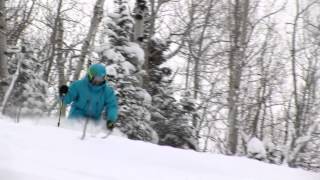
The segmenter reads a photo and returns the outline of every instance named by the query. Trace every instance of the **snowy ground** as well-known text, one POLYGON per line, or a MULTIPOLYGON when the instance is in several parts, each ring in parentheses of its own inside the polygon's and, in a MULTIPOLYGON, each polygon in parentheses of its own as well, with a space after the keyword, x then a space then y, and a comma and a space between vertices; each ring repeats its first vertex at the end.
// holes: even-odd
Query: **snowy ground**
POLYGON ((79 139, 80 131, 54 127, 55 122, 48 125, 29 123, 24 122, 17 124, 0 117, 0 179, 3 180, 320 180, 320 174, 311 173, 302 170, 272 165, 245 158, 235 157, 230 157, 221 155, 198 153, 192 151, 176 149, 168 147, 155 145, 138 141, 133 141, 117 136, 111 136, 107 139, 102 139, 98 137, 89 137, 83 141, 79 139))

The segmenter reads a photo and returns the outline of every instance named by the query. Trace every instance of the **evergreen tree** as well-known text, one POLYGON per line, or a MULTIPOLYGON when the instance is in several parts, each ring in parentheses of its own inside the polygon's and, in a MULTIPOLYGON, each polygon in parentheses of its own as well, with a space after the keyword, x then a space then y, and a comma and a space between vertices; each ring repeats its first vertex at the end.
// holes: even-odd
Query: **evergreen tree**
POLYGON ((186 93, 182 99, 178 102, 174 97, 174 89, 171 88, 171 82, 170 77, 172 73, 171 69, 167 67, 161 67, 162 64, 168 60, 162 55, 167 49, 168 43, 156 38, 151 38, 150 54, 152 54, 149 59, 150 71, 150 79, 148 91, 152 96, 153 101, 152 104, 153 109, 152 111, 152 117, 153 125, 152 125, 159 135, 159 144, 165 145, 169 145, 174 147, 198 150, 198 146, 196 132, 192 124, 192 120, 199 117, 197 116, 195 103, 192 98, 191 94, 186 93))
POLYGON ((21 64, 18 77, 14 87, 13 87, 6 109, 6 113, 13 116, 21 113, 21 115, 26 116, 42 116, 46 111, 46 106, 45 102, 47 90, 47 84, 42 80, 40 72, 41 68, 41 64, 35 58, 32 51, 27 48, 31 48, 23 45, 21 52, 14 52, 11 57, 9 65, 9 73, 12 75, 16 73, 18 66, 20 60, 21 64))
POLYGON ((168 89, 159 86, 159 93, 153 96, 153 105, 154 109, 152 112, 152 121, 154 122, 153 126, 156 130, 159 135, 159 144, 164 145, 169 145, 174 147, 188 149, 199 150, 195 130, 191 123, 195 113, 195 107, 193 102, 189 101, 189 96, 184 97, 182 100, 178 101, 173 98, 172 93, 170 93, 168 89))
POLYGON ((151 116, 149 110, 151 103, 151 96, 142 87, 142 82, 141 78, 142 70, 142 66, 144 62, 144 52, 139 45, 131 41, 133 23, 134 23, 129 11, 127 1, 115 1, 116 6, 117 4, 116 12, 107 18, 107 28, 105 31, 109 38, 107 43, 102 44, 102 48, 98 51, 101 57, 101 62, 106 64, 109 77, 110 84, 115 88, 118 93, 120 109, 119 118, 119 129, 130 138, 158 143, 158 138, 157 134, 151 126, 150 124, 151 116))
POLYGON ((118 92, 120 108, 119 123, 120 130, 132 139, 138 139, 175 147, 198 150, 197 138, 191 122, 193 118, 197 118, 194 102, 187 96, 180 101, 176 101, 173 95, 173 89, 170 88, 171 82, 170 77, 172 73, 170 68, 162 68, 161 65, 168 60, 164 58, 163 54, 168 48, 168 43, 159 39, 154 37, 150 38, 148 49, 143 49, 136 43, 132 37, 133 27, 134 22, 128 9, 127 1, 117 0, 115 3, 117 7, 115 13, 110 15, 106 23, 106 28, 104 32, 108 37, 108 41, 102 45, 98 51, 101 57, 101 62, 106 64, 109 76, 109 81, 118 92), (144 50, 147 50, 149 54, 149 75, 143 69, 145 59, 144 50), (145 86, 142 81, 145 75, 149 76, 150 82, 145 86), (147 89, 142 88, 147 87, 147 89))
POLYGON ((194 127, 192 125, 192 120, 197 117, 195 103, 192 101, 191 96, 186 96, 180 101, 176 100, 173 95, 174 90, 171 87, 171 82, 170 77, 172 74, 171 68, 165 67, 161 67, 167 60, 164 55, 164 52, 168 50, 169 42, 156 37, 155 31, 152 26, 151 19, 148 6, 147 1, 143 0, 137 0, 135 5, 134 12, 136 22, 135 29, 135 38, 143 45, 146 52, 148 54, 147 58, 147 82, 144 82, 144 86, 150 94, 152 96, 151 125, 157 132, 159 136, 159 144, 172 146, 174 147, 198 150, 197 138, 194 127))

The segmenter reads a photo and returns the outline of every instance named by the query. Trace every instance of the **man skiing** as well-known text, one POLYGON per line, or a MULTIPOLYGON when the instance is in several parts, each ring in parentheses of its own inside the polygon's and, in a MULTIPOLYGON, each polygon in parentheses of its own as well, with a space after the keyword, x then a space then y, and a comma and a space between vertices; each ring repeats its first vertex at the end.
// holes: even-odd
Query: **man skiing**
POLYGON ((118 113, 118 106, 117 99, 115 95, 114 91, 111 87, 107 85, 105 78, 107 73, 104 65, 100 64, 94 64, 90 66, 86 75, 83 79, 75 81, 71 83, 70 87, 63 85, 59 88, 59 94, 62 100, 63 104, 67 105, 71 103, 71 107, 68 119, 89 119, 98 122, 101 118, 101 114, 104 109, 106 113, 105 115, 106 125, 107 129, 112 130, 117 119, 118 113))

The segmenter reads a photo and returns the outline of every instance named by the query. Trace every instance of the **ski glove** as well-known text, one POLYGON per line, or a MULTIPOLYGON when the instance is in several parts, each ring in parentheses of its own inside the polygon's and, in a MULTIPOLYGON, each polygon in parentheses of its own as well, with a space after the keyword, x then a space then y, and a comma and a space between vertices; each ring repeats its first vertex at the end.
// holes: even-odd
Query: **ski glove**
POLYGON ((107 121, 106 126, 108 130, 113 130, 114 126, 114 123, 111 121, 107 121))
POLYGON ((63 85, 59 87, 59 93, 60 97, 61 97, 67 94, 68 93, 68 89, 69 89, 67 85, 63 85))

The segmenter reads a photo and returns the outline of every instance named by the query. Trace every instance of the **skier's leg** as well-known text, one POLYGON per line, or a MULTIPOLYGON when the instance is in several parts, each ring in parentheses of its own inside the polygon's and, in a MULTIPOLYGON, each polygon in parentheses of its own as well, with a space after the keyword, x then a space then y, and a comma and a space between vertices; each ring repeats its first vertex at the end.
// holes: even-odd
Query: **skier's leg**
POLYGON ((92 122, 90 128, 90 132, 92 137, 96 137, 100 135, 99 134, 101 131, 101 122, 96 120, 92 120, 92 122))
POLYGON ((89 118, 86 118, 84 124, 82 133, 81 140, 84 140, 86 136, 88 124, 89 122, 89 118))
POLYGON ((95 121, 94 126, 95 124, 95 131, 96 137, 100 137, 101 138, 106 136, 107 133, 105 122, 106 124, 105 120, 98 120, 100 121, 95 121))

